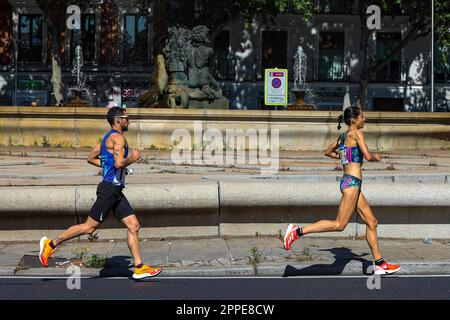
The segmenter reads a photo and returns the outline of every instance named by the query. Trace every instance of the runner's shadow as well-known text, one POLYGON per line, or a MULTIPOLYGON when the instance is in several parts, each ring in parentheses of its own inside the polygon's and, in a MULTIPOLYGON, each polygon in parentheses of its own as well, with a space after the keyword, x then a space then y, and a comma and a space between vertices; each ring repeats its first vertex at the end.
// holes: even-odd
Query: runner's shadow
POLYGON ((131 278, 133 273, 130 269, 134 266, 131 262, 131 256, 115 256, 107 259, 104 268, 100 272, 100 277, 127 277, 131 278))
POLYGON ((368 275, 373 274, 370 272, 368 272, 368 268, 374 263, 363 258, 362 257, 370 254, 364 253, 360 255, 355 255, 350 249, 343 247, 340 248, 324 249, 318 251, 328 251, 334 254, 335 261, 331 264, 316 264, 300 269, 298 269, 290 265, 287 265, 284 272, 283 277, 295 276, 308 275, 337 275, 342 274, 347 264, 352 261, 357 261, 362 263, 361 267, 363 274, 368 275))

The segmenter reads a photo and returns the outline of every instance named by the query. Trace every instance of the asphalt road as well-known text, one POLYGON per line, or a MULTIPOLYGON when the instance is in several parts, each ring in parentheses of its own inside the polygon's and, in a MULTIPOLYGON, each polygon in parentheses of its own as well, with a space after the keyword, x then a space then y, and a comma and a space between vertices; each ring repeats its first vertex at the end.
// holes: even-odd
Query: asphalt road
POLYGON ((213 278, 186 278, 160 277, 138 282, 130 279, 122 278, 83 278, 78 280, 63 278, 50 278, 0 277, 0 300, 18 299, 23 300, 130 300, 180 300, 180 306, 192 300, 233 300, 243 304, 247 300, 260 301, 263 305, 265 300, 348 300, 446 300, 450 300, 450 275, 432 276, 398 276, 376 278, 364 276, 326 276, 304 277, 274 278, 265 277, 213 278), (67 283, 75 289, 69 290, 67 283))

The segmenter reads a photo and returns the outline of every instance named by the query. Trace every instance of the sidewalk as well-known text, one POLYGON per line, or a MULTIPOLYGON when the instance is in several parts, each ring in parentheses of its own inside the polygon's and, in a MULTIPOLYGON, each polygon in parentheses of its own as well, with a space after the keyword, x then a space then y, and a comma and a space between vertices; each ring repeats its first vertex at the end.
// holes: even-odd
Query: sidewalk
MULTIPOLYGON (((285 251, 281 240, 276 237, 241 237, 219 238, 208 238, 164 239, 154 240, 142 239, 141 244, 142 257, 144 262, 164 268, 162 275, 178 277, 199 276, 280 276, 323 275, 370 275, 372 271, 372 259, 368 245, 364 239, 328 238, 303 238, 294 243, 291 251, 285 251)), ((50 262, 49 268, 43 268, 38 259, 39 243, 0 243, 0 276, 36 276, 41 277, 68 276, 67 268, 75 257, 75 250, 89 247, 88 256, 96 255, 107 258, 104 267, 97 269, 81 268, 82 277, 111 276, 132 276, 132 263, 126 241, 104 239, 95 242, 83 241, 69 241, 56 251, 50 262)), ((386 261, 402 264, 402 269, 398 274, 418 275, 423 274, 450 274, 450 241, 433 239, 431 244, 424 243, 421 239, 411 240, 379 239, 380 247, 386 261)))
MULTIPOLYGON (((164 267, 164 276, 240 276, 244 275, 277 276, 339 274, 346 275, 361 275, 369 273, 372 259, 366 240, 358 239, 323 237, 305 237, 294 244, 291 251, 284 251, 281 240, 273 236, 245 237, 223 237, 191 238, 189 232, 199 227, 186 226, 173 228, 180 238, 156 240, 144 239, 141 243, 141 252, 146 263, 164 267)), ((94 186, 100 181, 99 170, 85 162, 89 150, 29 147, 0 147, 0 187, 17 186, 46 186, 55 190, 70 186, 94 186)), ((74 250, 89 247, 88 256, 96 254, 107 258, 106 266, 100 269, 82 269, 82 276, 109 276, 116 275, 129 276, 130 255, 126 241, 109 238, 107 232, 100 230, 100 242, 72 241, 59 248, 47 269, 42 268, 37 257, 39 248, 38 242, 0 242, 0 276, 67 276, 67 262, 75 257, 74 250), (56 262, 65 266, 56 268, 56 262)), ((261 181, 263 177, 258 167, 246 165, 221 166, 175 165, 171 163, 169 151, 145 150, 142 161, 133 165, 135 173, 127 178, 128 185, 147 184, 160 184, 177 185, 184 183, 210 184, 217 181, 261 181)), ((402 185, 407 180, 432 185, 436 183, 448 185, 449 181, 446 177, 450 174, 450 150, 437 150, 423 152, 417 151, 392 152, 385 155, 381 163, 364 163, 363 175, 369 182, 364 188, 376 187, 374 182, 388 180, 402 185)), ((380 238, 380 248, 384 258, 390 262, 401 263, 402 269, 399 274, 450 274, 450 241, 433 239, 432 244, 424 244, 421 239, 407 239, 397 240, 380 238)), ((322 152, 286 152, 280 152, 280 171, 275 179, 297 182, 300 176, 306 182, 313 178, 327 183, 334 179, 333 194, 338 195, 336 177, 343 173, 337 169, 338 162, 324 157, 322 152)), ((408 227, 408 232, 418 237, 411 223, 401 225, 408 227)), ((31 235, 42 236, 33 230, 20 230, 31 235)), ((154 230, 148 236, 143 229, 141 236, 146 237, 155 236, 154 230)), ((20 238, 21 234, 15 230, 7 230, 20 238)), ((430 219, 430 209, 426 209, 427 219, 430 219)), ((249 213, 245 211, 245 218, 249 220, 249 213)), ((208 235, 202 228, 201 235, 208 235)), ((390 228, 387 234, 393 236, 390 228)), ((172 224, 166 228, 172 230, 172 224)), ((423 229, 423 224, 416 224, 423 229)), ((427 228, 431 225, 427 220, 427 228)), ((222 216, 227 212, 221 211, 222 216)))

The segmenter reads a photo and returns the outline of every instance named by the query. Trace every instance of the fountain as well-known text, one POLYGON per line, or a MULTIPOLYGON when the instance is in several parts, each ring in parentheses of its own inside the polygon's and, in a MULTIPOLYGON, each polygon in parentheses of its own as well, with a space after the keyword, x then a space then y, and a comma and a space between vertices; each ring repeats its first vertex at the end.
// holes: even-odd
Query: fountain
POLYGON ((73 65, 72 74, 76 79, 76 86, 68 88, 68 95, 69 103, 65 106, 74 107, 84 107, 90 104, 92 100, 91 94, 85 85, 85 77, 81 69, 84 65, 82 49, 80 45, 78 45, 75 50, 75 57, 73 61, 73 65))
POLYGON ((306 83, 307 63, 307 57, 303 50, 303 48, 299 45, 296 53, 294 57, 295 60, 294 65, 294 87, 291 91, 295 96, 296 100, 294 105, 288 105, 288 110, 314 110, 314 105, 305 103, 304 99, 306 95, 311 91, 306 83))
POLYGON ((139 97, 139 106, 144 107, 195 108, 208 109, 208 108, 219 109, 229 109, 229 101, 224 97, 218 82, 214 78, 210 71, 212 58, 214 54, 213 50, 209 45, 209 40, 208 35, 209 29, 205 26, 200 25, 195 27, 191 30, 184 27, 171 27, 168 29, 169 35, 163 50, 163 54, 157 56, 155 69, 151 77, 151 88, 139 97))

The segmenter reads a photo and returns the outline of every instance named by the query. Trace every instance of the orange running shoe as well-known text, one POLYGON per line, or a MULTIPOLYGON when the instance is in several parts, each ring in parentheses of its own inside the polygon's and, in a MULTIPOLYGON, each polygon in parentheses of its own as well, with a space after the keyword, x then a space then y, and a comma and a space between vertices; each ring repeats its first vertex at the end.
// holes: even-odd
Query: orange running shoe
POLYGON ((385 262, 380 266, 375 265, 374 274, 377 275, 383 275, 392 274, 400 270, 401 269, 400 265, 388 264, 390 263, 385 262))
POLYGON ((40 261, 45 268, 48 267, 48 260, 55 250, 50 246, 50 242, 53 241, 49 239, 44 236, 40 240, 40 250, 39 257, 40 261))
POLYGON ((290 250, 291 245, 295 240, 299 239, 299 236, 297 234, 297 228, 299 227, 293 224, 289 224, 289 225, 287 228, 284 238, 284 246, 286 250, 290 250))
POLYGON ((154 268, 148 265, 144 264, 139 268, 134 267, 134 272, 132 277, 135 279, 141 279, 149 277, 154 277, 161 273, 163 269, 159 268, 154 268))

